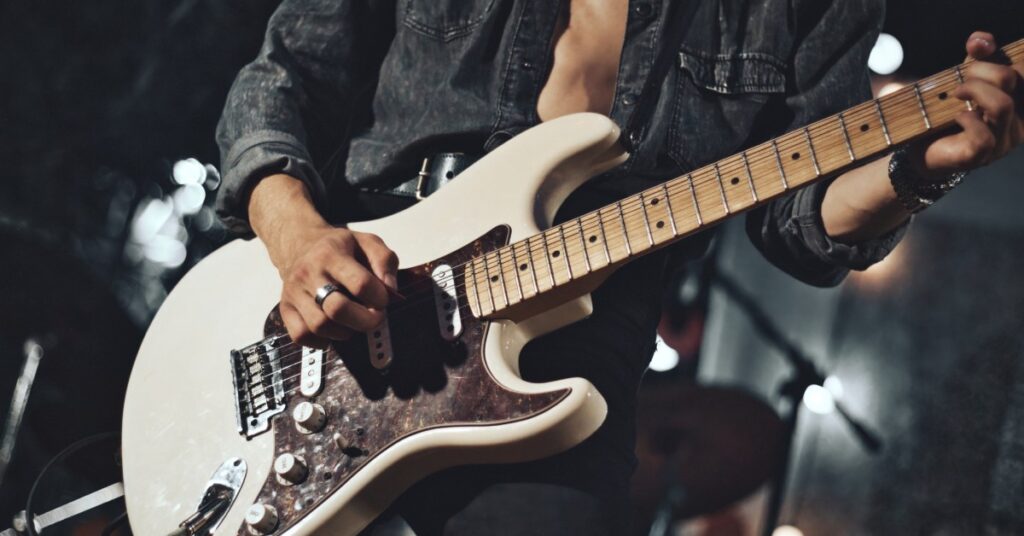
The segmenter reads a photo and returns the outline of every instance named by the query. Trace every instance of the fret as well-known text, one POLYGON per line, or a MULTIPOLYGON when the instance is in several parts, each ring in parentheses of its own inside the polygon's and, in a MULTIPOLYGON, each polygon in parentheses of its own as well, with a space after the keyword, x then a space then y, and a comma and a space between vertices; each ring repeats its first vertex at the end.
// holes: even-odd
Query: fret
POLYGON ((754 185, 754 182, 751 170, 747 156, 746 151, 742 151, 741 154, 741 159, 745 169, 747 176, 748 182, 751 192, 754 204, 759 203, 759 199, 754 185))
POLYGON ((778 149, 777 142, 774 138, 771 143, 773 149, 776 162, 781 179, 784 191, 789 189, 788 181, 782 162, 780 153, 778 149))
POLYGON ((649 220, 647 212, 646 202, 644 198, 643 192, 640 192, 639 197, 640 202, 642 210, 642 216, 650 248, 653 247, 654 243, 652 232, 650 226, 649 220))
POLYGON ((693 182, 692 173, 687 175, 688 183, 696 218, 697 223, 698 227, 703 225, 703 222, 700 209, 695 190, 695 187, 693 182))
POLYGON ((551 287, 553 288, 557 285, 556 280, 553 270, 553 265, 551 261, 550 253, 547 242, 547 238, 546 233, 541 233, 540 237, 542 241, 542 245, 544 254, 549 272, 549 278, 551 283, 551 287))
POLYGON ((578 225, 578 229, 582 246, 584 260, 586 273, 590 273, 592 270, 589 259, 589 253, 587 249, 587 242, 582 222, 582 218, 577 218, 576 221, 578 225))
POLYGON ((510 304, 504 272, 503 263, 501 259, 501 249, 496 250, 498 274, 499 280, 501 284, 503 294, 506 306, 510 304))
POLYGON ((559 237, 561 245, 563 258, 568 272, 568 276, 569 280, 575 279, 571 265, 569 253, 566 244, 563 225, 558 226, 559 237))
POLYGON ((520 274, 519 264, 517 256, 515 249, 516 244, 512 244, 511 248, 513 260, 513 265, 512 269, 516 277, 517 287, 519 291, 520 297, 520 301, 525 300, 525 296, 522 282, 520 274))
MULTIPOLYGON (((964 84, 964 79, 960 65, 954 66, 955 71, 959 84, 964 84)), ((966 105, 968 111, 973 111, 973 102, 969 99, 965 101, 966 105)))
POLYGON ((624 215, 622 206, 621 201, 615 203, 617 209, 620 222, 623 231, 624 241, 626 249, 626 253, 627 257, 632 255, 632 248, 630 244, 627 227, 624 219, 624 215))
POLYGON ((931 124, 926 110, 924 101, 921 92, 919 88, 918 83, 915 82, 912 87, 916 97, 919 107, 926 129, 931 129, 931 124))
POLYGON ((476 259, 472 259, 468 265, 470 272, 469 278, 471 278, 473 287, 475 300, 477 305, 477 309, 482 317, 484 314, 480 298, 480 295, 478 283, 476 275, 475 264, 476 259))
POLYGON ((725 210, 726 215, 732 214, 727 200, 723 183, 719 168, 717 161, 713 166, 715 171, 723 206, 725 210))
POLYGON ((600 209, 596 211, 598 222, 598 226, 604 251, 608 265, 612 265, 612 259, 608 245, 604 227, 603 220, 600 209))
POLYGON ((810 133, 808 127, 804 127, 803 131, 805 139, 810 151, 812 162, 815 172, 816 176, 820 176, 821 173, 817 157, 814 146, 811 139, 810 133))
POLYGON ((851 162, 856 160, 855 154, 853 149, 844 118, 843 114, 841 111, 838 115, 838 119, 840 124, 843 136, 845 143, 851 162))
POLYGON ((886 122, 884 116, 879 99, 874 99, 874 103, 875 107, 885 139, 887 145, 891 147, 892 143, 888 127, 886 122))
POLYGON ((662 184, 662 188, 665 195, 666 205, 668 212, 671 229, 673 236, 674 237, 678 236, 678 233, 671 202, 670 197, 670 193, 668 187, 668 182, 662 184))
POLYGON ((497 306, 496 302, 494 298, 493 291, 491 284, 491 278, 488 264, 486 254, 482 259, 484 265, 485 271, 485 282, 489 294, 492 310, 497 311, 497 306))
POLYGON ((528 264, 529 269, 533 284, 535 293, 538 294, 541 292, 538 281, 536 271, 536 263, 533 257, 529 242, 529 236, 526 241, 526 247, 528 256, 530 260, 528 264))

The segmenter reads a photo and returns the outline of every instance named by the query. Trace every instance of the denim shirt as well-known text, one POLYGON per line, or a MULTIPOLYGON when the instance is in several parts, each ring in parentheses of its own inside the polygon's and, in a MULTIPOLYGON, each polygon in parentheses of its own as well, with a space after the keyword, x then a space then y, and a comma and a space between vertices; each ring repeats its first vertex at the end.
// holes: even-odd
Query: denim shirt
MULTIPOLYGON (((224 180, 217 202, 218 212, 231 229, 247 233, 247 195, 259 179, 272 173, 287 173, 306 182, 320 211, 337 220, 353 188, 382 188, 412 178, 424 156, 443 151, 487 152, 539 121, 536 103, 552 62, 553 35, 565 0, 284 0, 271 18, 259 56, 240 72, 229 94, 216 137, 222 152, 224 180), (341 164, 325 173, 328 160, 341 164)), ((584 188, 614 200, 871 98, 865 60, 880 30, 883 12, 882 0, 701 0, 691 21, 667 20, 668 0, 629 0, 625 39, 610 117, 625 128, 669 30, 686 23, 686 30, 661 85, 652 116, 639 132, 623 131, 632 153, 626 164, 589 182, 584 188)), ((821 183, 774 201, 747 215, 748 235, 768 260, 801 280, 816 285, 836 285, 850 269, 862 269, 883 258, 906 230, 902 227, 882 238, 851 246, 831 240, 823 230, 819 208, 827 183, 821 183)))

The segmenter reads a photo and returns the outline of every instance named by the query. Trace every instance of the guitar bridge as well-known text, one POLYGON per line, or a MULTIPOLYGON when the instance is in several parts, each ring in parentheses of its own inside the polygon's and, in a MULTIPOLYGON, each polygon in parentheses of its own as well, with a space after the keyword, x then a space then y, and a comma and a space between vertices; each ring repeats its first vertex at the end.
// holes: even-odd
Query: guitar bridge
POLYGON ((251 438, 268 430, 271 417, 284 411, 286 398, 279 351, 279 347, 287 340, 280 336, 275 336, 239 350, 231 351, 232 379, 238 432, 247 438, 251 438))

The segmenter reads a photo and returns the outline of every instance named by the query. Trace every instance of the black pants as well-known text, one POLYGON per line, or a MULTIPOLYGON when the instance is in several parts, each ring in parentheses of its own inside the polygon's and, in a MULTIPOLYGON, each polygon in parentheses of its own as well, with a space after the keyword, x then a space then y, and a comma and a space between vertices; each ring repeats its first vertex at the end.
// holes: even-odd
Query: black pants
POLYGON ((626 496, 611 497, 562 483, 527 481, 507 477, 512 466, 496 471, 507 475, 496 474, 492 466, 455 468, 431 477, 412 488, 384 515, 364 532, 363 536, 392 536, 388 523, 392 516, 399 516, 420 536, 505 535, 509 536, 622 535, 628 531, 628 504, 626 496))

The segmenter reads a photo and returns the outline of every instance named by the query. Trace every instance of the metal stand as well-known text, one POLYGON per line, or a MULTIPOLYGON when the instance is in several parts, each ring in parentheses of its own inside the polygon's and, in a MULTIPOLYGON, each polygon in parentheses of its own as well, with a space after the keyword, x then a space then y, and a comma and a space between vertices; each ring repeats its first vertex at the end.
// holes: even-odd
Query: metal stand
MULTIPOLYGON (((765 510, 762 535, 770 536, 777 526, 785 495, 793 445, 800 411, 803 394, 810 385, 824 385, 826 377, 803 351, 780 331, 755 300, 729 277, 717 271, 713 282, 747 315, 756 331, 768 342, 780 350, 794 372, 781 386, 779 393, 782 398, 788 400, 788 406, 784 417, 785 431, 783 447, 780 452, 779 468, 770 490, 765 510)), ((836 409, 844 422, 848 425, 862 447, 871 454, 879 452, 883 445, 878 435, 852 416, 841 402, 835 400, 836 409)))
POLYGON ((2 485, 8 467, 11 461, 27 404, 29 395, 37 373, 40 362, 44 354, 44 350, 41 344, 34 339, 29 338, 24 345, 24 361, 13 392, 8 414, 4 427, 2 439, 0 439, 0 485, 2 485))

